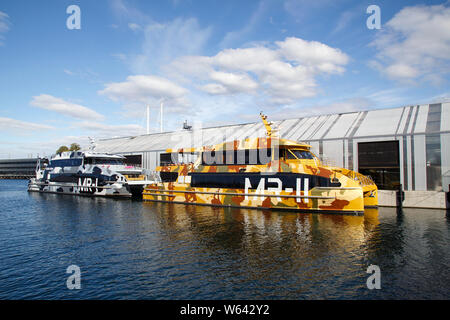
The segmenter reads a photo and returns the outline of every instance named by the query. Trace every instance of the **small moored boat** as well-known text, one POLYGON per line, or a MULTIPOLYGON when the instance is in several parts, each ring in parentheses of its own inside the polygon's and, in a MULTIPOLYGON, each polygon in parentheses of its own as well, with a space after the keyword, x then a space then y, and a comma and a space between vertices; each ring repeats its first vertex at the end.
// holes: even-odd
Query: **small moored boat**
POLYGON ((91 151, 87 152, 71 151, 53 155, 47 162, 44 167, 40 167, 40 161, 37 162, 36 174, 35 178, 30 179, 28 186, 28 191, 36 192, 51 193, 69 194, 91 196, 130 197, 133 195, 140 195, 145 185, 155 182, 147 180, 142 168, 129 166, 124 163, 125 158, 120 155, 115 155, 98 153, 91 151))

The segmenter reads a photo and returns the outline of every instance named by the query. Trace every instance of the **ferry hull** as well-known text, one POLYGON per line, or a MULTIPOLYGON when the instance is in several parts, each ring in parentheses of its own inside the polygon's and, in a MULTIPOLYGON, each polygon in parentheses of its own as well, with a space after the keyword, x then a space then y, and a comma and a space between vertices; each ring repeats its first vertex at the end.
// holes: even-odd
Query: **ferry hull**
POLYGON ((171 183, 164 183, 163 186, 153 185, 147 186, 143 193, 143 201, 157 201, 188 204, 234 207, 265 209, 288 210, 303 212, 343 213, 360 214, 364 214, 364 205, 363 192, 361 188, 316 188, 309 190, 307 194, 283 191, 279 192, 269 192, 266 190, 262 193, 257 193, 253 192, 245 193, 244 189, 195 188, 183 185, 171 183))
POLYGON ((79 186, 78 184, 70 183, 51 183, 53 182, 46 183, 40 182, 35 179, 31 179, 28 186, 28 192, 52 193, 56 194, 75 195, 81 196, 102 197, 106 197, 129 198, 132 196, 130 189, 127 184, 113 184, 106 186, 79 186))
POLYGON ((364 197, 364 204, 365 208, 377 208, 378 206, 378 190, 376 186, 371 186, 370 188, 364 189, 366 188, 363 189, 364 197))

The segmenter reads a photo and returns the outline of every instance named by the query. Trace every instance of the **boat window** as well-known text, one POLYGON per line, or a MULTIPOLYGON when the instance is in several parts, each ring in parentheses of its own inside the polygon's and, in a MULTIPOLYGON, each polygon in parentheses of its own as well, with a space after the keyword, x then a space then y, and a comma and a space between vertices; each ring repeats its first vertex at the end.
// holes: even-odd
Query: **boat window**
POLYGON ((50 167, 63 167, 76 166, 80 166, 82 163, 82 159, 80 158, 75 158, 73 159, 69 159, 51 160, 49 166, 50 167))
POLYGON ((314 159, 314 157, 312 153, 308 151, 297 151, 302 155, 303 159, 314 159))
POLYGON ((286 159, 297 159, 295 155, 291 152, 293 150, 286 150, 289 152, 286 152, 286 159))
POLYGON ((290 149, 288 155, 288 159, 296 159, 294 158, 301 159, 314 159, 314 157, 309 151, 305 150, 294 150, 290 149), (292 156, 295 155, 295 158, 292 156))
POLYGON ((178 176, 178 172, 160 172, 160 177, 162 182, 175 182, 177 180, 178 176))
POLYGON ((161 153, 160 156, 160 166, 165 166, 173 164, 171 153, 161 153))
POLYGON ((105 158, 86 158, 85 160, 85 164, 100 165, 122 165, 123 163, 121 159, 105 158))

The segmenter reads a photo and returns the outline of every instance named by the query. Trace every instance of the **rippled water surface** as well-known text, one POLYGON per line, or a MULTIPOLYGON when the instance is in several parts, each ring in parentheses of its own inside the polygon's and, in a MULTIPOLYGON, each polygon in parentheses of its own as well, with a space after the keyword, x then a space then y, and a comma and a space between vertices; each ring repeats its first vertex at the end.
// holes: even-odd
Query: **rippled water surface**
POLYGON ((26 191, 27 181, 0 180, 0 299, 418 299, 448 299, 450 294, 450 217, 442 210, 405 209, 402 215, 397 215, 395 209, 381 207, 379 211, 366 212, 365 216, 308 214, 148 203, 146 202, 32 193, 26 191), (381 270, 381 290, 367 290, 367 267, 372 264, 378 265, 381 270), (68 290, 66 267, 76 264, 81 268, 81 290, 68 290))

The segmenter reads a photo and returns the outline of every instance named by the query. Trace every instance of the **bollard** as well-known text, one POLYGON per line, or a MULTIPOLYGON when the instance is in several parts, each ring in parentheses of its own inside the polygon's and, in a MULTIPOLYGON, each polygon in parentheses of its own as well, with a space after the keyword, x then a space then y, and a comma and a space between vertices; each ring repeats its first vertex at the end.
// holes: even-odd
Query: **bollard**
POLYGON ((448 191, 446 193, 446 207, 447 213, 450 213, 450 183, 448 186, 448 191))
POLYGON ((396 205, 398 209, 399 210, 401 211, 402 210, 403 202, 405 195, 404 190, 403 192, 402 184, 399 184, 398 189, 396 192, 396 205))

